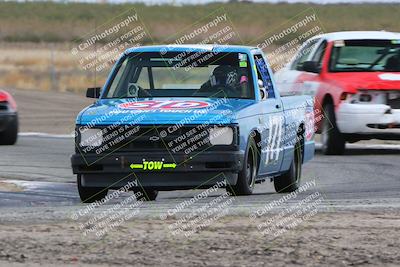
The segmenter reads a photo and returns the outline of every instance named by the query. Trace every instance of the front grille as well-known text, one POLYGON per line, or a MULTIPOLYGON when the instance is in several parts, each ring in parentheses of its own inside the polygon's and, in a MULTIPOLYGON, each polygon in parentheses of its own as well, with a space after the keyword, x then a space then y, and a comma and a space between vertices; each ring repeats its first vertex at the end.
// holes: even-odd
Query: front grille
MULTIPOLYGON (((180 126, 171 125, 167 126, 130 126, 102 127, 104 141, 101 147, 93 148, 89 150, 79 149, 81 153, 93 153, 100 154, 114 152, 127 152, 162 151, 169 154, 184 153, 189 155, 203 150, 212 149, 212 145, 208 141, 208 131, 211 126, 196 125, 180 126)), ((233 146, 224 146, 224 149, 228 150, 233 148, 237 142, 237 138, 235 137, 233 146)))
POLYGON ((195 134, 191 134, 191 131, 195 131, 197 127, 180 127, 175 129, 170 127, 139 126, 136 133, 122 142, 120 147, 122 151, 139 151, 158 150, 156 151, 168 150, 172 153, 177 153, 192 147, 195 143, 199 144, 192 150, 196 151, 202 149, 210 145, 208 141, 208 132, 206 128, 198 129, 195 134), (196 141, 193 137, 197 134, 201 134, 201 138, 196 141))
POLYGON ((387 105, 388 105, 393 109, 400 109, 400 93, 398 93, 395 95, 393 96, 390 92, 387 96, 387 105))
POLYGON ((0 110, 8 110, 8 103, 6 102, 0 102, 0 110))
POLYGON ((367 127, 375 129, 398 129, 400 128, 400 124, 397 124, 394 123, 390 124, 367 124, 367 127))

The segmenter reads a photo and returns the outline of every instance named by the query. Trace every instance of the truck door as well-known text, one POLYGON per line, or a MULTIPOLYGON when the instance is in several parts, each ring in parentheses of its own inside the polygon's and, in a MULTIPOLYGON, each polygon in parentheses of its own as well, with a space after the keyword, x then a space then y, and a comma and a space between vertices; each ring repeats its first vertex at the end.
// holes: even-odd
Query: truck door
POLYGON ((261 54, 255 54, 254 59, 259 83, 259 90, 265 90, 266 93, 261 100, 261 110, 262 108, 261 116, 259 120, 261 128, 261 140, 260 144, 261 148, 261 156, 259 174, 271 174, 279 171, 283 157, 283 146, 285 131, 285 122, 283 114, 283 109, 282 102, 279 95, 274 87, 274 83, 270 73, 272 73, 266 64, 266 62, 261 54))

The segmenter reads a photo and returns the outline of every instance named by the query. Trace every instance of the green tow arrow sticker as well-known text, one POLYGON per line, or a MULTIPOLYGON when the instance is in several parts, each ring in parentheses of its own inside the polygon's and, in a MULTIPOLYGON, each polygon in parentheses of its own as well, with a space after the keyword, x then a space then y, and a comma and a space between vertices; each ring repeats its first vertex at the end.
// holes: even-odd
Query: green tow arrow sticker
POLYGON ((141 164, 136 164, 132 163, 130 166, 131 169, 135 169, 150 170, 148 171, 155 170, 159 170, 168 168, 175 169, 177 165, 174 163, 165 163, 162 161, 143 161, 143 163, 141 164))
POLYGON ((130 165, 131 169, 142 169, 143 168, 143 164, 132 164, 130 165))
POLYGON ((176 166, 176 164, 174 163, 170 163, 168 164, 163 164, 163 167, 166 168, 173 168, 173 170, 176 166))

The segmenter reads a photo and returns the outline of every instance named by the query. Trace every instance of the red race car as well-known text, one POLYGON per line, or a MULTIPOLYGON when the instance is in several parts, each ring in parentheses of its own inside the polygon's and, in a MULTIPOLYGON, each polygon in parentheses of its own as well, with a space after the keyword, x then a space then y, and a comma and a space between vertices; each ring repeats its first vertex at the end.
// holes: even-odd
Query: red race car
POLYGON ((15 101, 12 96, 8 93, 0 89, 0 145, 12 145, 16 143, 18 134, 18 121, 17 106, 15 101))
POLYGON ((275 74, 276 80, 283 93, 315 94, 315 121, 317 132, 321 133, 322 150, 324 154, 342 154, 345 149, 345 143, 371 139, 400 140, 400 34, 381 31, 357 31, 353 32, 339 32, 320 35, 310 39, 302 46, 290 64, 275 74))

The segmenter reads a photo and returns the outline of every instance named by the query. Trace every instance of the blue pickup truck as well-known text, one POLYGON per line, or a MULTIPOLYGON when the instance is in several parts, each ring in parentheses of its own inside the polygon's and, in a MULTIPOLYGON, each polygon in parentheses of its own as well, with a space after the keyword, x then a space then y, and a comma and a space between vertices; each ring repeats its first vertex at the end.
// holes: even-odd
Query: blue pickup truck
POLYGON ((155 200, 159 191, 202 188, 218 185, 235 195, 251 195, 255 185, 268 179, 272 181, 277 192, 290 192, 296 190, 300 183, 302 164, 314 157, 313 98, 306 96, 291 96, 281 97, 275 85, 271 70, 261 50, 255 47, 206 45, 167 45, 137 47, 126 50, 116 63, 102 88, 87 88, 87 97, 96 98, 95 102, 80 112, 76 120, 75 153, 71 158, 73 173, 77 175, 78 191, 83 202, 92 202, 100 200, 106 196, 109 189, 117 189, 128 184, 135 193, 140 191, 145 200, 155 200))

